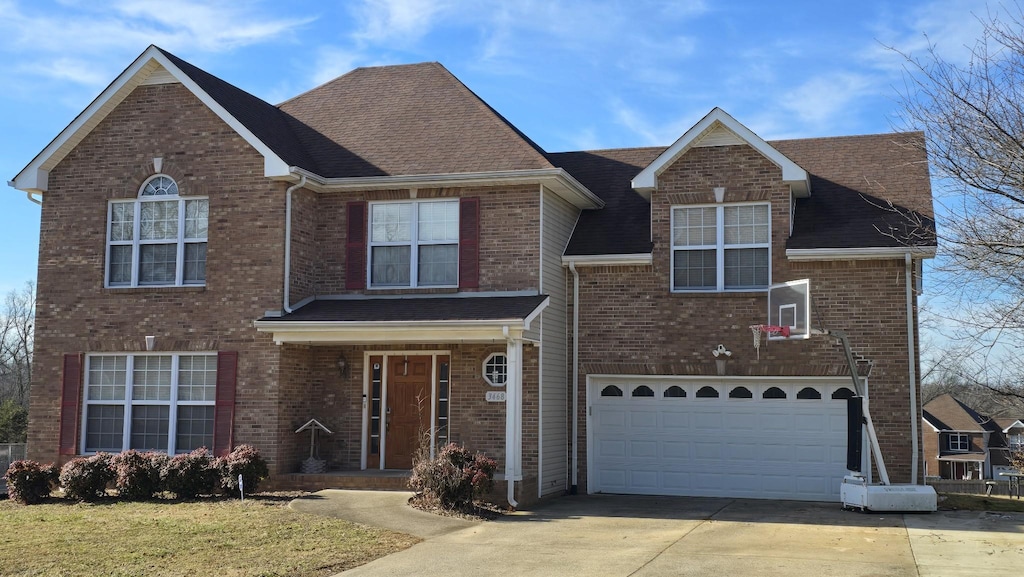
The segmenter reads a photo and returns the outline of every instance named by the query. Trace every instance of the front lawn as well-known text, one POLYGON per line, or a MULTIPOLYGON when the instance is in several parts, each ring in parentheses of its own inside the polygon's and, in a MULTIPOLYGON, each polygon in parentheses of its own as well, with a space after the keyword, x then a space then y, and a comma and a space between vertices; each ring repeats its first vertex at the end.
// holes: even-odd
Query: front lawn
POLYGON ((57 576, 72 575, 255 576, 324 576, 343 571, 418 543, 418 538, 390 531, 364 527, 341 520, 298 513, 286 507, 291 497, 266 495, 244 500, 215 499, 186 502, 107 502, 80 504, 54 500, 40 505, 24 506, 5 500, 0 502, 0 571, 6 576, 35 575, 57 576))

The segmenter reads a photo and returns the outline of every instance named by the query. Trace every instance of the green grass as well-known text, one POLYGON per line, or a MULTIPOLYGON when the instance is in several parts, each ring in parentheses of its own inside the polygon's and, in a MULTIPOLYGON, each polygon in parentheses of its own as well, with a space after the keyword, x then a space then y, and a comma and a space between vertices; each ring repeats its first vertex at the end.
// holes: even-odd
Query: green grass
POLYGON ((1005 496, 991 496, 949 493, 941 493, 939 497, 938 506, 939 510, 960 510, 1006 512, 1024 512, 1024 499, 1017 499, 1005 496))
POLYGON ((24 506, 8 501, 0 501, 0 567, 5 576, 45 575, 50 576, 90 575, 105 576, 150 575, 193 577, 207 575, 247 577, 294 576, 312 577, 334 574, 411 546, 419 539, 404 534, 361 526, 337 519, 302 514, 287 508, 288 498, 256 497, 242 502, 235 500, 203 500, 191 502, 157 502, 135 503, 112 501, 94 504, 75 504, 54 500, 41 505, 24 506))

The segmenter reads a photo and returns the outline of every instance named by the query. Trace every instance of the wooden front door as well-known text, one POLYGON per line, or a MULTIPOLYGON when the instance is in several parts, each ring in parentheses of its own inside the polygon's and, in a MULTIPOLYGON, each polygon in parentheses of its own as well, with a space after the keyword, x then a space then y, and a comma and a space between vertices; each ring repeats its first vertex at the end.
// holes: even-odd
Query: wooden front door
POLYGON ((429 435, 432 403, 431 391, 432 385, 432 356, 389 356, 387 360, 387 395, 385 413, 385 467, 391 469, 411 469, 413 457, 424 437, 429 435))

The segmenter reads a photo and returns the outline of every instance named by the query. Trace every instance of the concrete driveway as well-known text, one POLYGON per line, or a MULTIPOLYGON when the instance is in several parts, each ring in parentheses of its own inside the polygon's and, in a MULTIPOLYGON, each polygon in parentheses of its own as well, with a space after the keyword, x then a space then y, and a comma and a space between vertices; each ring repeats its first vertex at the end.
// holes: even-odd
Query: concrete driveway
MULTIPOLYGON (((774 575, 799 576, 1019 576, 1024 563, 1024 514, 997 514, 970 512, 941 512, 929 514, 867 514, 842 511, 837 504, 700 498, 613 496, 567 496, 495 521, 462 525, 439 521, 443 529, 424 535, 425 541, 406 550, 343 573, 345 577, 376 575, 444 576, 471 575, 475 577, 519 575, 601 576, 774 575)), ((389 526, 401 525, 408 493, 392 493, 377 500, 377 519, 389 517, 389 526)), ((354 492, 336 492, 352 503, 370 500, 354 492)), ((423 531, 418 515, 416 529, 423 531)))

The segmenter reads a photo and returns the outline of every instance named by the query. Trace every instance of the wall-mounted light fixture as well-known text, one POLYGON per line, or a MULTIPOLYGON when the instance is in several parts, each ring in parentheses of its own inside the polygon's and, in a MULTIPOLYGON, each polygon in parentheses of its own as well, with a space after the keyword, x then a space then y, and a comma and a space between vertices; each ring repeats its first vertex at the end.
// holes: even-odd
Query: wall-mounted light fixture
POLYGON ((336 362, 336 366, 338 367, 340 375, 343 377, 347 377, 348 362, 346 358, 343 353, 338 356, 336 362))
POLYGON ((149 335, 151 336, 145 336, 146 350, 149 351, 153 351, 155 346, 155 336, 149 335))

